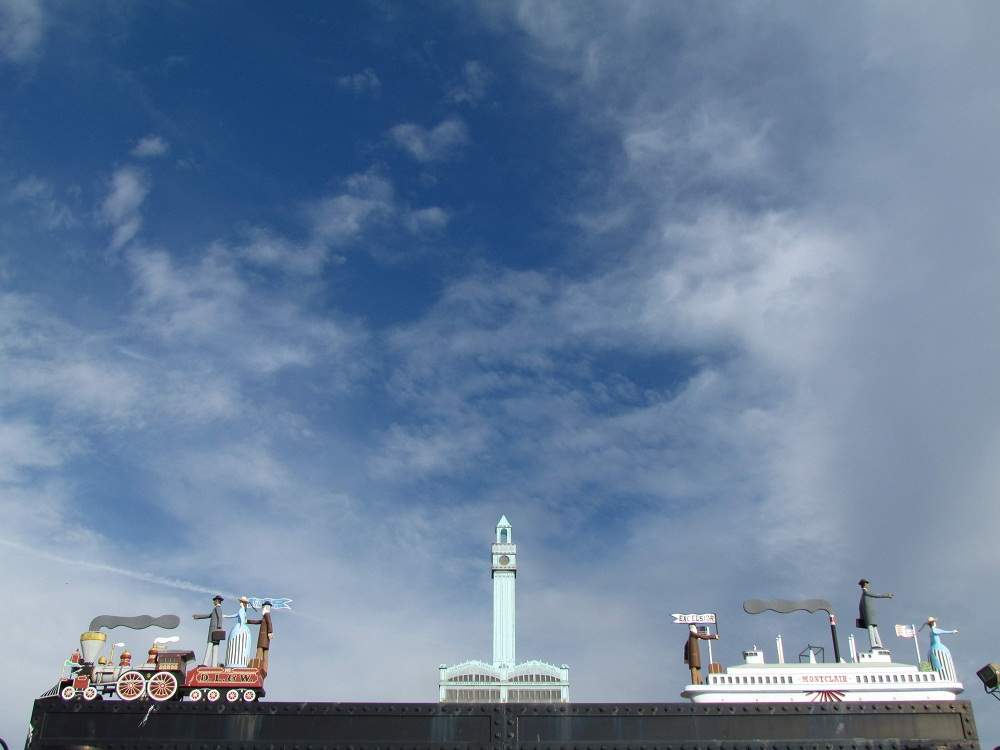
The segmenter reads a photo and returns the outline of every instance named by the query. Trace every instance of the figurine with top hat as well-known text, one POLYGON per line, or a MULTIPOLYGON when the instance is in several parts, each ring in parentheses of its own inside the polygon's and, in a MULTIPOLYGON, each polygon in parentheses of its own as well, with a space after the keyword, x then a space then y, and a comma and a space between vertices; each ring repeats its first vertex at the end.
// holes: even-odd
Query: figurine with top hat
POLYGON ((859 617, 856 624, 859 629, 867 629, 872 651, 884 649, 878 630, 877 617, 873 600, 881 598, 893 598, 893 593, 877 594, 870 592, 870 582, 863 577, 859 582, 862 592, 859 604, 859 617))
POLYGON ((222 596, 217 594, 213 598, 213 607, 210 613, 193 615, 193 619, 209 619, 207 646, 202 664, 209 667, 217 667, 219 662, 218 655, 219 644, 225 637, 225 631, 222 624, 223 615, 221 609, 221 605, 224 600, 222 596))
POLYGON ((274 637, 273 628, 270 612, 272 607, 272 602, 269 600, 265 600, 262 605, 262 617, 259 619, 252 619, 248 620, 249 624, 255 624, 260 626, 258 633, 258 638, 256 652, 256 664, 266 678, 269 666, 269 659, 270 641, 274 637))

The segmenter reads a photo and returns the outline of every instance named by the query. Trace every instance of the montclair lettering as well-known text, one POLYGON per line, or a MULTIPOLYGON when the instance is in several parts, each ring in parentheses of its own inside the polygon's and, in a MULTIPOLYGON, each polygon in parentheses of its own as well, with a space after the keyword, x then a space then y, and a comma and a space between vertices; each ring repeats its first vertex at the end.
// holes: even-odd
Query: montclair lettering
POLYGON ((803 683, 846 683, 848 680, 846 675, 803 675, 801 679, 803 683))

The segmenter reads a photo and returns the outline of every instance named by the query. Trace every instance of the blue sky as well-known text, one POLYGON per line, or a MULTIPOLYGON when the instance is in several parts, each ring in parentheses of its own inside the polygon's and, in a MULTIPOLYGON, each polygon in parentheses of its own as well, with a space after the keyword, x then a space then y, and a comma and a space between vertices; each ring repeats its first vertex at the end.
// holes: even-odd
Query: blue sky
MULTIPOLYGON (((506 513, 519 545, 518 655, 570 664, 574 699, 675 700, 685 677, 671 611, 719 611, 724 662, 782 630, 789 653, 826 637, 821 620, 742 615, 747 597, 829 597, 849 625, 861 575, 895 594, 886 622, 922 622, 930 613, 962 632, 950 642, 986 742, 1000 733, 995 707, 979 697, 974 670, 997 656, 994 539, 1000 439, 997 254, 996 8, 988 3, 841 5, 522 2, 301 4, 293 10, 261 4, 60 3, 0 1, 0 478, 0 557, 22 680, 0 686, 0 735, 17 739, 30 708, 93 615, 178 612, 192 648, 204 635, 186 615, 204 610, 212 593, 292 596, 297 611, 278 615, 270 694, 274 699, 434 700, 438 665, 490 654, 488 547, 497 518, 506 513), (322 676, 302 678, 303 661, 320 665, 322 676)), ((886 639, 906 659, 912 644, 886 639)))

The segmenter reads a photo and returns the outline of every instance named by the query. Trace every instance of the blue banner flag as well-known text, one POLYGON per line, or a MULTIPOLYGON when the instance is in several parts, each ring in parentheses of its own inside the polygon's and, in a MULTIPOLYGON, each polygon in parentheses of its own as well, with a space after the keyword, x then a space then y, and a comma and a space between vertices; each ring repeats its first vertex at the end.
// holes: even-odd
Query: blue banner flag
POLYGON ((265 601, 271 602, 272 609, 291 609, 290 605, 293 600, 289 598, 275 597, 266 597, 248 596, 250 606, 259 610, 265 601))

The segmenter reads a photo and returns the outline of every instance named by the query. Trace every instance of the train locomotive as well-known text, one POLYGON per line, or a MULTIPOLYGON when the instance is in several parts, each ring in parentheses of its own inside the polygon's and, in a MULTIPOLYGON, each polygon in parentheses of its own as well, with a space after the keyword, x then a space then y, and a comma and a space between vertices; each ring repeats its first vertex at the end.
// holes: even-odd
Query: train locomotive
POLYGON ((177 638, 156 638, 149 650, 145 662, 132 664, 132 656, 123 643, 112 644, 108 656, 101 655, 109 639, 95 624, 110 627, 121 625, 138 629, 155 625, 169 628, 176 627, 179 622, 175 615, 156 618, 145 616, 139 618, 96 618, 91 624, 91 629, 80 635, 80 650, 74 652, 64 664, 59 681, 45 696, 60 696, 64 700, 117 698, 124 701, 148 700, 158 702, 182 700, 202 701, 253 702, 264 696, 264 672, 253 662, 245 668, 216 667, 200 665, 190 666, 195 660, 194 651, 168 648, 177 638), (116 651, 119 647, 123 649, 116 657, 116 651))

